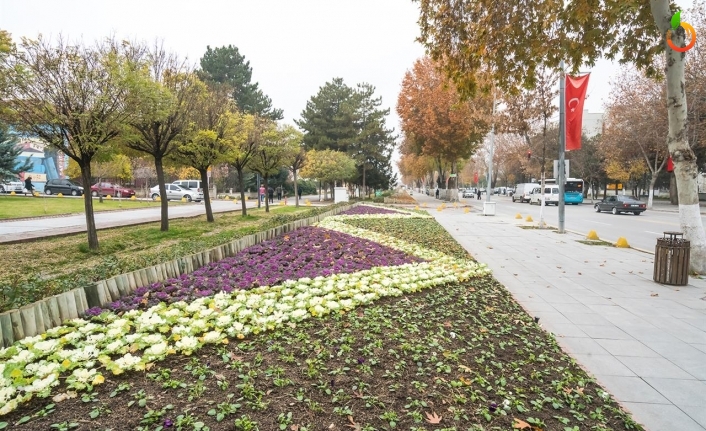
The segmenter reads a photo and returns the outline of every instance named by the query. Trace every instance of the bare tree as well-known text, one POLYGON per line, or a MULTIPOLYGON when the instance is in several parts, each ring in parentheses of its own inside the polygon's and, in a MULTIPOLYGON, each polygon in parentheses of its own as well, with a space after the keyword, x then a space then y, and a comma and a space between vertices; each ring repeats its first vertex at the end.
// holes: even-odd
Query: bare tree
MULTIPOLYGON (((89 47, 79 44, 72 44, 60 36, 55 45, 40 36, 37 40, 23 38, 21 44, 10 55, 3 57, 1 66, 8 83, 3 98, 10 110, 3 112, 18 129, 40 138, 72 159, 80 166, 83 184, 89 188, 92 178, 91 163, 101 149, 114 143, 121 133, 125 124, 135 120, 136 113, 130 97, 132 84, 142 77, 141 51, 139 47, 109 39, 89 47)), ((89 249, 96 250, 99 246, 94 218, 92 193, 84 193, 84 203, 89 249)))

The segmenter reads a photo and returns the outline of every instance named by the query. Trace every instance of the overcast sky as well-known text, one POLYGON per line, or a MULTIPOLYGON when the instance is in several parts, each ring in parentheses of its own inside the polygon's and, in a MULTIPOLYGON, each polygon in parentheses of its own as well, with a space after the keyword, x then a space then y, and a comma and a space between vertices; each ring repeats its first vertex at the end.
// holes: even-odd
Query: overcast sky
MULTIPOLYGON (((197 64, 207 46, 216 47, 231 44, 239 48, 253 69, 253 78, 273 101, 274 106, 284 110, 285 121, 291 123, 298 118, 309 98, 334 77, 341 77, 349 85, 364 82, 374 85, 384 104, 391 111, 388 125, 399 131, 398 117, 395 112, 396 100, 404 74, 424 52, 415 39, 418 35, 418 4, 408 0, 253 0, 249 1, 191 0, 0 0, 0 28, 8 30, 16 41, 22 36, 35 38, 40 33, 46 36, 63 35, 88 42, 113 34, 121 38, 151 41, 162 38, 166 47, 197 64)), ((592 70, 585 107, 591 112, 602 112, 610 90, 610 80, 618 71, 618 66, 607 61, 600 61, 592 70)), ((692 4, 692 0, 676 0, 685 11, 692 4)), ((688 22, 688 14, 681 16, 688 22)))

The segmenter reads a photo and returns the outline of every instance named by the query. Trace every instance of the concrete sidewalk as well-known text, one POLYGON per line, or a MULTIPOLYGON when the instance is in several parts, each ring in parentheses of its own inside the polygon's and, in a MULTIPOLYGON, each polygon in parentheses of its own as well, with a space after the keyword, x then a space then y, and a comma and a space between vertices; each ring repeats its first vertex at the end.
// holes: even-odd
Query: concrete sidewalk
POLYGON ((427 204, 430 214, 465 248, 478 260, 487 264, 493 271, 495 278, 503 284, 530 315, 539 317, 541 325, 556 336, 559 344, 605 387, 648 431, 706 431, 706 279, 690 278, 690 285, 678 287, 661 285, 653 282, 653 255, 630 249, 588 245, 577 242, 583 237, 569 233, 562 235, 550 230, 524 229, 518 227, 529 223, 505 216, 482 216, 482 201, 469 202, 473 210, 466 215, 462 209, 449 206, 441 212, 436 210, 441 201, 421 194, 414 194, 418 202, 427 204))

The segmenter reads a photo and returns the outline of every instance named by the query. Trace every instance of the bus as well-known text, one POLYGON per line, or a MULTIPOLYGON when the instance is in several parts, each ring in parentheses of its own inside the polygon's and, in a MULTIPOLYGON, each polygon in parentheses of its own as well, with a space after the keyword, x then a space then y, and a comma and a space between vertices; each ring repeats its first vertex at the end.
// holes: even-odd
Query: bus
MULTIPOLYGON (((566 204, 570 204, 577 205, 583 203, 583 199, 584 183, 582 179, 572 178, 567 178, 565 182, 564 193, 564 200, 566 204)), ((556 184, 556 179, 545 179, 545 184, 556 184)))

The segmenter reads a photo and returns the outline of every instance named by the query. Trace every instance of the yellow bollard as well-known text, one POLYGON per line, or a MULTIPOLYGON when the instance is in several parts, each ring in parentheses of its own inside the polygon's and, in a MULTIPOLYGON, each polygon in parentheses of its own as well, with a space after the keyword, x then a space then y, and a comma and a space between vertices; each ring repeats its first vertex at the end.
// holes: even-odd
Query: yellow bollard
POLYGON ((182 197, 181 200, 181 202, 186 202, 187 201, 185 197, 182 197))
POLYGON ((158 195, 155 200, 158 202, 162 201, 161 200, 161 199, 158 195))
POLYGON ((225 200, 230 200, 230 196, 227 195, 225 198, 225 200))
POLYGON ((519 213, 517 213, 515 217, 515 219, 522 219, 522 215, 519 213))
POLYGON ((443 205, 441 205, 437 207, 437 211, 441 211, 440 212, 444 209, 443 205))
POLYGON ((61 193, 58 193, 57 196, 58 197, 62 197, 65 196, 61 193))
POLYGON ((598 236, 596 231, 594 230, 590 230, 586 237, 586 239, 591 240, 599 240, 599 236, 598 236))
POLYGON ((12 196, 15 196, 16 195, 15 191, 13 191, 9 194, 12 196))
POLYGON ((471 210, 467 207, 465 208, 464 209, 464 213, 469 213, 470 211, 471 210))
POLYGON ((130 199, 130 200, 134 200, 133 201, 137 199, 136 196, 137 195, 133 195, 130 199))
POLYGON ((625 237, 619 237, 619 238, 615 244, 616 247, 623 248, 628 248, 630 247, 625 237))
POLYGON ((245 196, 245 200, 248 201, 249 199, 249 197, 247 196, 245 196))
POLYGON ((107 195, 106 198, 106 199, 110 199, 108 200, 112 199, 112 196, 111 195, 107 195))
POLYGON ((419 210, 419 206, 417 204, 414 209, 417 210, 419 210))
POLYGON ((531 215, 528 215, 526 219, 527 222, 533 222, 533 217, 532 219, 531 215))

